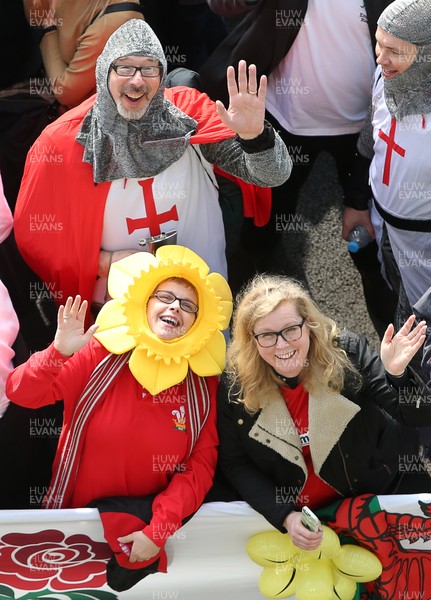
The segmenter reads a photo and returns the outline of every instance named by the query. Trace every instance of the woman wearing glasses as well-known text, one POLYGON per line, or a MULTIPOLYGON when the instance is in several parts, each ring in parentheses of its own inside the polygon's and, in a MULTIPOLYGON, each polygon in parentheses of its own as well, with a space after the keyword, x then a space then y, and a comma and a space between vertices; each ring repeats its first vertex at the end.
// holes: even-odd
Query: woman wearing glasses
MULTIPOLYGON (((85 332, 84 326, 87 301, 71 297, 59 308, 57 332, 53 344, 43 352, 33 354, 30 360, 12 373, 8 381, 8 397, 12 402, 32 408, 64 400, 64 422, 49 489, 43 502, 46 508, 72 508, 83 507, 95 502, 100 511, 112 514, 126 503, 131 521, 118 520, 114 535, 104 521, 105 535, 121 568, 147 570, 166 570, 165 542, 200 506, 212 483, 217 454, 216 395, 220 374, 224 366, 226 344, 222 331, 229 324, 233 301, 228 285, 221 275, 209 272, 207 265, 193 252, 181 246, 163 246, 154 255, 150 253, 136 253, 113 264, 109 277, 109 288, 113 299, 103 306, 95 324, 85 332)), ((118 591, 127 589, 122 572, 118 581, 108 568, 108 584, 118 591)))
MULTIPOLYGON (((406 454, 418 456, 418 435, 415 427, 431 422, 431 414, 413 394, 415 389, 406 366, 424 341, 426 328, 424 321, 415 326, 412 316, 395 336, 393 326, 388 327, 381 346, 381 358, 369 347, 364 336, 339 331, 334 321, 323 314, 300 284, 282 276, 258 275, 240 295, 234 317, 231 343, 227 356, 227 369, 219 390, 219 461, 221 470, 242 498, 282 532, 288 531, 297 547, 310 550, 319 547, 323 532, 311 532, 301 524, 301 507, 306 505, 313 509, 329 504, 337 499, 367 493, 386 494, 402 490, 401 463, 406 454)), ((424 484, 430 487, 431 481, 424 476, 424 484)), ((405 483, 414 484, 409 474, 405 483)))

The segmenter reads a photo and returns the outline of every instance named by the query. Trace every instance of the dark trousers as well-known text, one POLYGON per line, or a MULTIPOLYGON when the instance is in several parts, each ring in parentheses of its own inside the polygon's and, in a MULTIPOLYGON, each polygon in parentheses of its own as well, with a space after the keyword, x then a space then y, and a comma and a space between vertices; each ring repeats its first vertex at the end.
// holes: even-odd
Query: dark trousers
MULTIPOLYGON (((241 236, 242 245, 246 248, 256 247, 271 249, 280 241, 282 228, 277 228, 277 222, 288 222, 290 216, 296 214, 299 192, 307 179, 318 156, 322 151, 326 151, 334 157, 339 182, 345 195, 351 184, 350 174, 356 150, 358 134, 331 136, 297 136, 286 131, 271 115, 267 114, 267 118, 278 132, 285 143, 293 162, 291 177, 282 185, 272 189, 272 209, 268 224, 260 228, 254 227, 250 219, 245 220, 241 236)), ((383 278, 377 255, 377 244, 373 242, 351 257, 360 274, 368 312, 375 328, 381 338, 388 324, 393 320, 396 304, 396 297, 383 278)))

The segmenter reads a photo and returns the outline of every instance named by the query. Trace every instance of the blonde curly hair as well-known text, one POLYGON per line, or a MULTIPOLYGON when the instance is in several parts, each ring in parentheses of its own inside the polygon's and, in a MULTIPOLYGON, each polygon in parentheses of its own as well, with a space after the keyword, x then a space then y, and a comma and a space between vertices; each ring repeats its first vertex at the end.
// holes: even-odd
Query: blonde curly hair
POLYGON ((299 380, 307 391, 315 393, 323 389, 333 392, 339 392, 343 389, 346 372, 350 372, 356 379, 360 376, 344 351, 338 344, 339 330, 335 322, 322 313, 301 284, 284 276, 270 275, 256 275, 237 296, 237 307, 233 316, 232 340, 227 353, 227 374, 230 382, 231 398, 243 403, 250 413, 257 412, 263 405, 265 397, 280 385, 280 381, 271 366, 260 357, 254 335, 254 329, 258 320, 268 315, 284 302, 292 302, 309 329, 310 343, 308 359, 299 376, 299 380))

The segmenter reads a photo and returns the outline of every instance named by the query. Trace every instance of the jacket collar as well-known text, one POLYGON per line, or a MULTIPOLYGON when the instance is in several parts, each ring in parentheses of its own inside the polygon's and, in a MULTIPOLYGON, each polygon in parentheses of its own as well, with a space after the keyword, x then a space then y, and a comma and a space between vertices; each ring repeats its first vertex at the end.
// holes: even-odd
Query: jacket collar
MULTIPOLYGON (((360 407, 340 394, 336 393, 322 392, 317 395, 309 394, 309 423, 310 449, 314 470, 318 474, 331 451, 338 441, 349 423, 360 410, 360 407)), ((272 449, 285 459, 301 468, 306 476, 307 471, 302 452, 301 442, 294 422, 287 408, 284 400, 279 390, 275 390, 267 398, 264 406, 249 433, 249 437, 272 449)))

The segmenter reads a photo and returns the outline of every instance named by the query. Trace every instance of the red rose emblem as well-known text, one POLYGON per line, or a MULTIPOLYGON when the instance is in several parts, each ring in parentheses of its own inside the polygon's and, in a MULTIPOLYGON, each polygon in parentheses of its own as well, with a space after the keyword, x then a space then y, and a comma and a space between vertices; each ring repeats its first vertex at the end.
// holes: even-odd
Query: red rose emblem
POLYGON ((0 539, 0 579, 1 583, 20 589, 29 590, 40 590, 48 587, 53 590, 63 591, 76 589, 102 587, 106 582, 106 563, 112 553, 108 545, 104 542, 97 542, 85 535, 72 535, 66 538, 64 533, 58 530, 45 530, 35 533, 11 533, 3 535, 0 539))

